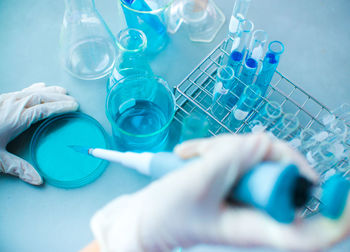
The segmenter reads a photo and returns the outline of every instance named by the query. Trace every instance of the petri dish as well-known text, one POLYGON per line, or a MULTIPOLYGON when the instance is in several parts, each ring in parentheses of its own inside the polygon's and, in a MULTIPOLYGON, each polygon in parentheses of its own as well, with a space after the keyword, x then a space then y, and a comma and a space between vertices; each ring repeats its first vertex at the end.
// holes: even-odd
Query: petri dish
POLYGON ((83 113, 77 112, 72 112, 48 118, 37 128, 31 140, 30 146, 31 156, 34 166, 47 183, 57 187, 68 188, 76 188, 90 183, 99 177, 104 171, 108 162, 75 151, 68 146, 73 145, 77 145, 86 147, 101 148, 109 148, 109 143, 108 138, 106 133, 102 126, 93 118, 83 113))

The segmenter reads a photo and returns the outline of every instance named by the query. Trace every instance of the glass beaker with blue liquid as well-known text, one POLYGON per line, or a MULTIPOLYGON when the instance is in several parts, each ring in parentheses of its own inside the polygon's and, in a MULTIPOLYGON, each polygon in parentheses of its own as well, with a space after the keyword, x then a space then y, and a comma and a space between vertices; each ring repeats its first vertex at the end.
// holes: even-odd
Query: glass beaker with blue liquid
POLYGON ((119 53, 116 60, 114 68, 107 84, 107 91, 116 83, 123 78, 128 76, 135 75, 152 75, 152 71, 150 66, 144 53, 147 45, 147 40, 145 34, 140 30, 131 28, 127 28, 119 32, 116 38, 117 42, 116 42, 119 49, 119 53))
POLYGON ((160 151, 166 147, 169 130, 169 126, 174 118, 176 104, 174 96, 168 86, 167 82, 160 78, 155 76, 141 76, 133 75, 122 79, 113 86, 108 93, 106 104, 106 114, 112 126, 113 135, 117 149, 123 151, 134 151, 138 152, 147 151, 160 151))
POLYGON ((128 28, 133 28, 138 29, 144 32, 147 38, 148 44, 146 52, 152 54, 156 53, 162 50, 166 45, 168 41, 167 28, 167 11, 171 4, 172 4, 173 0, 154 0, 150 1, 142 0, 119 0, 121 8, 125 18, 126 24, 128 28))

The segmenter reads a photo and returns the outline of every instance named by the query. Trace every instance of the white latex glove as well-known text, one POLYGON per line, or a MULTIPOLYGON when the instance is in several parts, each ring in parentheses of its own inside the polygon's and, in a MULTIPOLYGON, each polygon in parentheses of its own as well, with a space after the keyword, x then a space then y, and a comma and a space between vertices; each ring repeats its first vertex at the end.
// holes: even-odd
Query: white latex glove
POLYGON ((156 181, 144 189, 134 194, 120 197, 110 203, 93 217, 91 224, 93 232, 102 252, 132 252, 137 251, 158 252, 165 252, 177 247, 188 247, 201 243, 240 246, 265 246, 289 250, 314 251, 325 248, 344 237, 350 231, 350 203, 347 207, 345 213, 339 221, 332 221, 322 217, 306 221, 297 220, 292 224, 288 225, 279 223, 265 214, 255 209, 251 208, 228 205, 224 200, 231 187, 239 177, 252 167, 264 160, 295 163, 303 174, 313 181, 317 180, 317 176, 302 157, 283 142, 272 139, 264 133, 257 135, 226 135, 208 139, 202 139, 185 142, 176 148, 176 153, 183 158, 199 157, 197 160, 174 172, 156 181))
POLYGON ((37 185, 42 184, 42 179, 36 170, 26 161, 6 151, 6 147, 8 143, 25 130, 32 124, 51 115, 61 113, 77 110, 78 104, 75 99, 67 95, 65 89, 61 87, 55 86, 46 87, 44 83, 35 83, 29 87, 17 92, 8 93, 0 95, 0 172, 7 173, 16 176, 25 181, 32 184, 37 185))

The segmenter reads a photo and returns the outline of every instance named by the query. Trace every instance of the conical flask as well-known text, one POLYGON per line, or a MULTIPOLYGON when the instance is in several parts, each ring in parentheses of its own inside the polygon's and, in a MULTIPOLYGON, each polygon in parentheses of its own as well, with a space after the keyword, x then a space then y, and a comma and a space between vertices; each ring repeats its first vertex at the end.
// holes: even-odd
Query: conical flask
POLYGON ((145 34, 141 30, 129 28, 122 30, 117 34, 117 44, 119 51, 112 73, 109 78, 107 85, 107 91, 116 83, 123 78, 128 76, 135 75, 140 75, 147 76, 153 74, 150 66, 144 53, 147 46, 147 40, 145 34))
POLYGON ((94 0, 65 0, 65 5, 66 7, 62 24, 60 38, 61 54, 64 66, 69 73, 78 78, 88 80, 99 79, 109 74, 113 67, 116 58, 117 52, 115 44, 115 39, 99 13, 96 11, 94 0))

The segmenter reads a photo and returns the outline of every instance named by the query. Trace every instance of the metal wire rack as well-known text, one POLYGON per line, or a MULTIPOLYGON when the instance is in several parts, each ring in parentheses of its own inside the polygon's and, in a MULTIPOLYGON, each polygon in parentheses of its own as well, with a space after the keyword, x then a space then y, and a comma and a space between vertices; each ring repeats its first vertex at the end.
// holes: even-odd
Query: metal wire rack
MULTIPOLYGON (((224 58, 229 56, 229 52, 224 49, 227 43, 231 43, 230 37, 219 44, 182 82, 175 87, 175 94, 177 106, 177 111, 174 119, 181 123, 189 114, 198 113, 205 115, 209 122, 209 132, 212 136, 223 133, 237 133, 244 132, 245 127, 247 127, 249 123, 267 102, 271 101, 275 101, 279 103, 284 113, 291 113, 296 115, 300 122, 299 130, 309 128, 319 131, 324 128, 322 121, 323 117, 331 114, 330 110, 324 105, 291 81, 278 71, 276 71, 265 96, 261 97, 261 101, 253 110, 237 129, 233 130, 229 128, 227 121, 232 109, 221 104, 224 114, 220 120, 215 117, 211 112, 211 107, 213 96, 213 91, 217 70, 220 66, 224 58)), ((318 212, 319 208, 322 203, 317 195, 310 200, 300 215, 307 216, 313 215, 318 212)), ((237 78, 235 80, 246 86, 247 85, 237 78)), ((344 176, 348 176, 350 171, 344 172, 344 176)))

